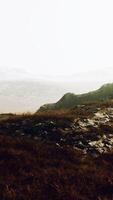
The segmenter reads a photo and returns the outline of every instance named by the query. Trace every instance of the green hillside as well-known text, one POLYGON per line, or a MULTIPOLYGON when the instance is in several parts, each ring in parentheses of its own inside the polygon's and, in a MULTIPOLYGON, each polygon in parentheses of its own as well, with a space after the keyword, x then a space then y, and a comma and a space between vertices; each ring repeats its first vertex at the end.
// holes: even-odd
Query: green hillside
POLYGON ((82 94, 76 95, 72 93, 68 93, 63 96, 58 102, 51 104, 46 104, 40 107, 39 111, 51 110, 62 109, 66 109, 71 108, 77 105, 80 105, 88 103, 97 102, 105 102, 113 99, 113 83, 109 84, 106 84, 101 87, 97 90, 82 94))

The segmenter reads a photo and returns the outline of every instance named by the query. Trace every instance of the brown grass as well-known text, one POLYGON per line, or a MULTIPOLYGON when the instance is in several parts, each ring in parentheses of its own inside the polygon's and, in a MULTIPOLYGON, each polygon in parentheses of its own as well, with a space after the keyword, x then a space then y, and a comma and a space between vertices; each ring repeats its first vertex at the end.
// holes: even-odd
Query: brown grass
POLYGON ((97 158, 95 158, 88 156, 84 156, 81 152, 73 150, 71 147, 65 147, 61 148, 51 143, 41 143, 34 141, 30 139, 19 137, 14 138, 10 136, 1 134, 0 137, 0 199, 3 200, 68 200, 113 200, 113 153, 109 154, 103 155, 97 158))
MULTIPOLYGON (((0 190, 0 200, 113 200, 113 152, 106 154, 98 156, 100 157, 95 158, 88 155, 84 155, 81 151, 74 150, 71 146, 58 146, 54 143, 47 141, 40 142, 35 140, 20 136, 19 135, 14 137, 10 135, 11 132, 13 136, 13 131, 20 129, 20 127, 25 128, 26 125, 28 129, 30 127, 33 132, 33 127, 36 123, 40 122, 44 122, 50 120, 57 122, 57 126, 61 128, 65 126, 72 121, 75 116, 89 115, 92 111, 92 105, 88 105, 88 109, 83 110, 79 108, 71 111, 55 111, 38 113, 33 115, 29 113, 21 115, 13 115, 9 117, 1 117, 0 122, 0 190), (23 122, 27 122, 27 124, 23 126, 23 122), (1 131, 4 130, 4 133, 1 131)), ((101 127, 102 131, 105 127, 101 127)))

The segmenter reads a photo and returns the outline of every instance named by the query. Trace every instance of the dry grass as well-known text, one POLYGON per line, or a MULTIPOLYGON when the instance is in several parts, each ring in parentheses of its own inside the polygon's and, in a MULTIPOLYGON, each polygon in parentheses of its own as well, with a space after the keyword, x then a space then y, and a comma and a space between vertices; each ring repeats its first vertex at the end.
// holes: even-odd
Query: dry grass
POLYGON ((32 140, 19 137, 14 138, 10 136, 1 134, 0 137, 0 199, 4 200, 54 200, 52 199, 59 200, 113 200, 113 153, 101 156, 97 158, 93 158, 88 156, 84 156, 81 152, 76 151, 69 147, 65 147, 61 148, 48 142, 48 144, 36 142, 32 140))
POLYGON ((108 154, 100 155, 99 157, 95 158, 88 155, 84 155, 81 151, 74 150, 71 146, 58 146, 54 143, 48 141, 42 142, 36 141, 25 137, 19 136, 12 137, 9 133, 13 133, 13 131, 20 128, 20 127, 25 128, 25 122, 27 122, 26 127, 29 128, 31 127, 31 131, 33 131, 33 126, 37 123, 43 121, 51 120, 58 123, 56 125, 62 128, 73 120, 73 117, 80 115, 90 114, 89 110, 85 112, 84 110, 76 109, 76 111, 59 111, 38 113, 33 115, 29 113, 21 115, 13 115, 8 118, 1 119, 0 124, 0 131, 1 129, 0 138, 0 200, 113 200, 113 152, 108 154), (2 129, 7 132, 2 133, 2 129))
POLYGON ((68 119, 66 120, 70 120, 72 121, 74 117, 74 114, 69 110, 55 110, 57 111, 52 111, 38 112, 34 114, 30 113, 31 112, 19 114, 11 114, 13 115, 9 114, 11 115, 7 114, 1 115, 0 121, 12 121, 12 120, 14 121, 27 119, 34 120, 39 120, 37 121, 44 120, 55 120, 59 119, 58 120, 62 119, 64 120, 68 119))

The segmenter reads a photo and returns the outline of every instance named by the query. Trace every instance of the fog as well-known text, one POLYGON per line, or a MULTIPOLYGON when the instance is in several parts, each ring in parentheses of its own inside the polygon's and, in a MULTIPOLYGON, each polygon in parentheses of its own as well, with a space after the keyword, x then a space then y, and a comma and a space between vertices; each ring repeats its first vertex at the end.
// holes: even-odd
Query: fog
POLYGON ((1 73, 0 79, 5 80, 24 80, 28 79, 37 80, 42 79, 40 80, 69 81, 80 81, 107 82, 112 81, 113 69, 113 28, 112 24, 113 14, 113 0, 99 0, 92 1, 88 0, 56 0, 41 0, 22 0, 18 1, 12 0, 1 0, 0 3, 0 75, 1 73))

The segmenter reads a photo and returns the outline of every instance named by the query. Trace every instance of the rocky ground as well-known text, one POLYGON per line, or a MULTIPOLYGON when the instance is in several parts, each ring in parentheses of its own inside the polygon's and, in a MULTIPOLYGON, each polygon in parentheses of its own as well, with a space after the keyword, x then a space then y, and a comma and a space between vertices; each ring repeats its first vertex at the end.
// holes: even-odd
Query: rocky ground
POLYGON ((0 133, 6 133, 10 134, 15 137, 15 136, 20 135, 24 137, 31 138, 35 140, 46 142, 51 142, 61 147, 66 146, 70 146, 76 149, 80 149, 85 153, 83 154, 90 153, 95 156, 99 154, 108 152, 112 150, 113 146, 113 107, 108 106, 86 105, 81 105, 83 106, 78 106, 70 111, 62 113, 59 112, 41 113, 35 115, 11 116, 11 115, 6 118, 3 115, 3 119, 1 116, 0 127, 0 133))
POLYGON ((77 106, 71 110, 65 111, 58 111, 42 113, 38 113, 33 115, 29 114, 18 115, 10 114, 1 114, 0 117, 0 199, 3 200, 68 200, 113 200, 113 109, 112 105, 101 105, 93 104, 91 105, 87 105, 77 106))

